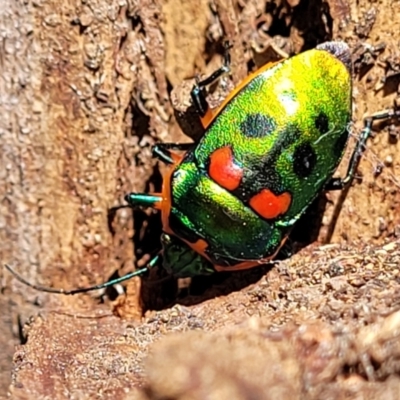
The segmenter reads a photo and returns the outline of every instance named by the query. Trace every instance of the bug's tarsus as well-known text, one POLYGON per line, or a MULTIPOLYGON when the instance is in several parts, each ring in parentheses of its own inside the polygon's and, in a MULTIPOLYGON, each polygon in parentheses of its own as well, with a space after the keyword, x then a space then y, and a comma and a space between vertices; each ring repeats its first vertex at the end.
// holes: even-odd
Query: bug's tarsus
POLYGON ((364 127, 358 139, 356 147, 351 157, 346 175, 344 178, 332 178, 330 182, 326 185, 325 190, 341 190, 350 183, 353 178, 362 155, 366 147, 366 143, 372 131, 372 124, 376 121, 387 119, 398 118, 400 117, 400 109, 391 109, 389 110, 385 110, 372 115, 364 119, 364 127))
POLYGON ((153 268, 158 262, 159 257, 158 255, 149 262, 147 266, 132 272, 120 277, 101 284, 91 286, 83 288, 74 289, 70 290, 53 288, 40 285, 36 284, 30 282, 24 278, 19 274, 10 266, 6 263, 4 266, 18 281, 27 286, 39 291, 48 293, 57 294, 71 295, 93 291, 107 288, 117 284, 121 283, 134 277, 141 276, 145 274, 153 268))
POLYGON ((230 69, 231 59, 229 50, 233 47, 232 46, 229 42, 225 42, 224 45, 224 53, 223 57, 224 57, 222 66, 211 74, 210 76, 196 83, 201 88, 203 88, 212 84, 218 80, 222 77, 230 72, 230 69))

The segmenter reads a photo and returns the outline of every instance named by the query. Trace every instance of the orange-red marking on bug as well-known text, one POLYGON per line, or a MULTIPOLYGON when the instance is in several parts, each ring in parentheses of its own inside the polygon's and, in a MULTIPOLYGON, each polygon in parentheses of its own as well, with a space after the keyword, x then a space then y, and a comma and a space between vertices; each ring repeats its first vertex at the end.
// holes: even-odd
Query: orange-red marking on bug
POLYGON ((289 192, 285 192, 279 195, 275 195, 274 193, 267 189, 263 189, 257 194, 252 197, 249 202, 251 208, 264 218, 267 219, 273 219, 285 213, 289 208, 292 198, 289 192))
POLYGON ((243 175, 243 171, 242 168, 234 163, 233 155, 231 147, 226 146, 218 149, 211 154, 210 159, 209 174, 212 179, 218 184, 222 187, 228 190, 232 190, 236 189, 239 185, 243 175))

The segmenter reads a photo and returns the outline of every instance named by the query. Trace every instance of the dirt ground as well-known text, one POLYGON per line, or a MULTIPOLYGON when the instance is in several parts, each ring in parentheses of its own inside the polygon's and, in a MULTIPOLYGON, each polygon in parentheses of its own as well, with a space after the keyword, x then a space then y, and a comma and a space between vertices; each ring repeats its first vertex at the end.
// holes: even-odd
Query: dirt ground
MULTIPOLYGON (((13 399, 288 399, 400 399, 400 165, 399 122, 385 121, 376 125, 352 186, 343 192, 322 194, 294 231, 295 255, 272 265, 247 271, 179 281, 156 269, 142 279, 134 279, 126 283, 126 294, 113 289, 101 294, 61 296, 39 293, 24 287, 3 273, 0 302, 2 306, 1 345, 7 356, 0 360, 1 386, 13 399)), ((86 286, 142 266, 159 245, 160 223, 157 213, 138 211, 132 216, 130 211, 112 209, 131 188, 149 191, 159 188, 163 169, 151 160, 150 146, 156 142, 189 141, 177 123, 194 123, 181 115, 187 109, 187 80, 197 74, 208 74, 221 64, 224 39, 231 41, 232 73, 208 99, 216 106, 230 89, 251 71, 266 62, 303 51, 329 39, 343 39, 351 46, 354 69, 353 106, 354 137, 362 127, 363 117, 398 103, 400 92, 400 4, 391 0, 268 1, 216 0, 187 1, 167 0, 159 2, 139 0, 117 5, 113 17, 101 0, 97 6, 55 4, 53 15, 42 16, 40 7, 31 10, 36 19, 33 36, 50 35, 58 45, 74 30, 85 36, 89 26, 94 39, 101 37, 100 28, 109 22, 108 40, 116 42, 116 32, 124 31, 123 40, 108 48, 113 57, 96 58, 86 46, 88 69, 97 62, 118 76, 114 98, 107 96, 107 75, 94 89, 97 101, 104 105, 95 125, 85 127, 92 135, 85 144, 116 162, 103 163, 103 174, 98 183, 95 169, 91 170, 93 185, 82 186, 71 166, 81 160, 66 150, 66 164, 60 176, 69 194, 76 190, 80 201, 72 211, 62 205, 52 217, 65 231, 42 230, 42 243, 53 236, 60 255, 52 257, 53 248, 42 254, 43 274, 34 275, 29 262, 21 265, 25 276, 60 287, 86 286), (103 225, 107 241, 82 228, 69 233, 69 219, 77 226, 103 225), (123 129, 108 137, 120 151, 112 150, 108 138, 97 139, 104 123, 123 129), (50 268, 53 259, 72 266, 50 268), (42 18, 48 24, 40 31, 42 18)), ((52 84, 51 57, 41 62, 49 66, 40 90, 50 94, 48 100, 62 102, 79 123, 78 114, 92 115, 98 111, 86 93, 79 93, 80 103, 60 95, 66 87, 52 84)), ((191 138, 196 140, 196 127, 191 125, 191 138)), ((347 153, 339 173, 346 170, 347 153)), ((6 248, 1 259, 11 257, 6 248)), ((72 138, 62 144, 74 146, 72 138)))
MULTIPOLYGON (((290 259, 279 263, 254 284, 235 292, 203 301, 203 296, 193 297, 162 311, 148 311, 141 321, 127 321, 111 315, 107 307, 101 306, 91 311, 61 307, 41 313, 24 329, 29 341, 14 354, 12 398, 81 399, 97 398, 118 399, 274 399, 278 398, 315 399, 397 399, 400 392, 400 310, 400 289, 399 278, 400 244, 390 242, 382 246, 350 246, 330 245, 308 248, 290 259)), ((231 287, 237 277, 229 276, 220 285, 231 287)), ((212 295, 218 294, 218 287, 214 287, 212 295)))

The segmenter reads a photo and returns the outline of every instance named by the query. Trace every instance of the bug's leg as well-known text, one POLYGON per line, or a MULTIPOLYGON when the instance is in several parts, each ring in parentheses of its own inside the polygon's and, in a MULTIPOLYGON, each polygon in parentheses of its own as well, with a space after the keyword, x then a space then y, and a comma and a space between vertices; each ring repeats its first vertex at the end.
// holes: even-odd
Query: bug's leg
POLYGON ((176 154, 172 151, 188 151, 193 147, 193 143, 161 143, 154 145, 152 149, 153 157, 158 159, 162 161, 167 164, 174 164, 178 163, 181 159, 181 155, 176 154))
POLYGON ((364 127, 359 137, 355 148, 353 152, 349 163, 347 172, 345 178, 333 178, 329 181, 325 187, 325 190, 340 190, 344 188, 353 178, 357 167, 361 157, 365 149, 366 142, 370 135, 371 134, 373 122, 380 120, 393 118, 394 117, 400 117, 400 110, 386 110, 375 114, 371 116, 364 119, 364 127))
MULTIPOLYGON (((182 158, 182 156, 171 151, 171 150, 182 151, 186 151, 193 147, 193 143, 184 143, 180 144, 174 143, 161 143, 154 145, 152 151, 154 157, 170 165, 174 165, 178 163, 182 158)), ((161 210, 165 201, 162 194, 158 194, 140 193, 133 192, 125 195, 125 200, 129 205, 131 207, 143 207, 147 208, 149 207, 161 210)))
POLYGON ((158 255, 152 258, 146 266, 142 268, 115 279, 109 281, 104 283, 83 288, 74 289, 70 290, 60 289, 38 285, 32 283, 28 281, 20 275, 12 268, 6 264, 4 265, 7 270, 20 282, 27 286, 39 291, 44 292, 56 294, 73 295, 78 293, 82 293, 97 290, 104 289, 115 285, 121 283, 134 277, 141 276, 149 271, 158 264, 160 256, 158 255))
POLYGON ((191 98, 194 106, 200 118, 202 124, 205 129, 213 118, 213 113, 206 99, 205 92, 205 87, 212 84, 230 72, 230 62, 231 62, 229 50, 230 50, 231 46, 227 41, 224 45, 224 58, 223 65, 219 69, 214 72, 208 77, 203 80, 197 82, 194 86, 191 92, 191 98))
POLYGON ((163 197, 159 194, 137 193, 133 192, 125 195, 125 200, 129 205, 129 206, 134 208, 137 207, 143 207, 148 208, 148 207, 157 209, 161 209, 163 201, 163 197))
MULTIPOLYGON (((154 157, 170 165, 174 165, 178 163, 182 158, 182 156, 170 150, 182 151, 186 151, 193 147, 193 143, 184 143, 180 144, 172 143, 161 143, 154 145, 152 151, 154 157)), ((143 207, 147 208, 149 207, 161 210, 165 204, 165 200, 161 194, 157 194, 141 193, 132 192, 125 196, 125 200, 129 205, 131 207, 143 207)))

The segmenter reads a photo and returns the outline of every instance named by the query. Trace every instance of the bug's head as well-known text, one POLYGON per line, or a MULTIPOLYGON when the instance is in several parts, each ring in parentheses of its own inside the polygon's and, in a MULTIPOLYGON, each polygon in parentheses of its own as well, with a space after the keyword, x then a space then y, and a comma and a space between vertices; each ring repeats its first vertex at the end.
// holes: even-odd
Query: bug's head
POLYGON ((329 42, 325 42, 317 46, 316 49, 320 50, 324 50, 335 56, 338 59, 344 64, 351 74, 352 69, 352 65, 350 48, 345 42, 339 41, 331 41, 329 42))

